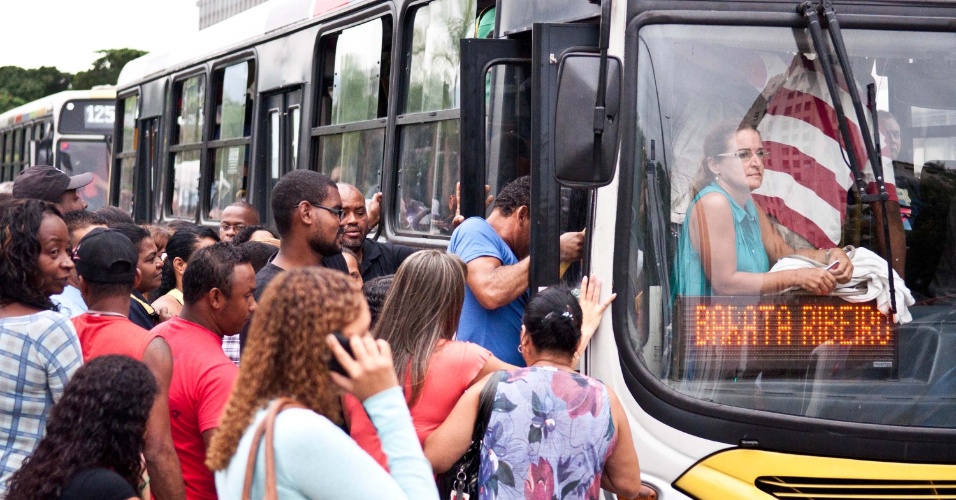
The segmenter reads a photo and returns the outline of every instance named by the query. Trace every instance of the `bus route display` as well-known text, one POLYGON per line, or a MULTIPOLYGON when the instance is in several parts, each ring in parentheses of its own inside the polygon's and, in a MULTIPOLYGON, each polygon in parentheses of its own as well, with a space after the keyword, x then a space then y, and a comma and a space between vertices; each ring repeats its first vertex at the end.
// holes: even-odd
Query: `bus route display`
POLYGON ((77 100, 69 101, 63 106, 58 127, 60 134, 82 133, 107 134, 112 132, 115 119, 115 101, 106 99, 99 99, 95 100, 77 100))
POLYGON ((737 370, 745 366, 747 370, 774 372, 791 371, 804 372, 820 359, 836 360, 846 367, 859 367, 891 372, 896 368, 897 346, 897 332, 889 318, 877 309, 875 302, 851 303, 835 297, 797 296, 717 296, 693 297, 679 296, 675 302, 676 347, 674 354, 679 375, 688 371, 697 372, 692 366, 737 370))

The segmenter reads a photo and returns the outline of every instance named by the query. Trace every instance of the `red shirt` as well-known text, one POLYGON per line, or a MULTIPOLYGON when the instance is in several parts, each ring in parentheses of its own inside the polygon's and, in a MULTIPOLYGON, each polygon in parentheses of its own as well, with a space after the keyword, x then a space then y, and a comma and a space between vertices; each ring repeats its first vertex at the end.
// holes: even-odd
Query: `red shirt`
MULTIPOLYGON (((439 345, 429 361, 424 383, 417 401, 410 410, 417 436, 422 445, 430 433, 443 423, 470 384, 477 376, 491 355, 490 351, 476 344, 469 342, 439 340, 439 345)), ((353 439, 382 466, 387 469, 387 460, 383 452, 375 429, 359 401, 351 395, 345 395, 344 400, 344 410, 350 421, 350 433, 353 439)), ((405 395, 407 401, 411 394, 411 378, 410 373, 406 376, 405 395)))
POLYGON ((72 319, 80 341, 84 364, 96 357, 113 354, 125 355, 141 361, 148 345, 157 335, 137 325, 125 317, 93 313, 84 313, 72 319))
POLYGON ((225 354, 221 346, 222 339, 211 331, 197 324, 176 317, 155 327, 151 332, 163 336, 168 343, 173 357, 173 370, 169 393, 169 406, 172 439, 181 464, 187 499, 206 499, 213 500, 217 498, 213 474, 204 464, 206 453, 202 432, 219 427, 220 417, 229 397, 239 369, 225 354))

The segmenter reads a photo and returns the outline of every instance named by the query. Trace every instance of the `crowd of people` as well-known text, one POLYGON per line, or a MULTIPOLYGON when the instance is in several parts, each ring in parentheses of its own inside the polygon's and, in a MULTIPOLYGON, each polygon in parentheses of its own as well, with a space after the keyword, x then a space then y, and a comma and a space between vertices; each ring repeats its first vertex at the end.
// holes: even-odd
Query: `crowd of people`
MULTIPOLYGON (((182 221, 162 226, 136 224, 128 214, 111 206, 89 213, 75 191, 91 180, 42 165, 24 170, 15 182, 13 199, 0 202, 0 394, 5 416, 0 421, 0 498, 17 499, 164 499, 281 498, 439 498, 435 475, 448 469, 467 452, 475 425, 484 425, 478 498, 598 498, 601 488, 632 498, 641 491, 640 471, 627 418, 611 388, 576 371, 578 361, 615 294, 602 300, 599 280, 583 278, 576 297, 567 287, 551 287, 529 300, 530 182, 525 176, 509 183, 495 199, 491 217, 466 219, 454 232, 449 251, 423 250, 367 238, 378 216, 358 189, 313 171, 296 170, 280 178, 271 195, 272 229, 261 224, 257 208, 241 200, 222 211, 219 231, 182 221), (496 409, 485 422, 478 422, 479 392, 491 389, 496 409)), ((580 260, 584 233, 568 233, 561 238, 561 260, 580 260)))

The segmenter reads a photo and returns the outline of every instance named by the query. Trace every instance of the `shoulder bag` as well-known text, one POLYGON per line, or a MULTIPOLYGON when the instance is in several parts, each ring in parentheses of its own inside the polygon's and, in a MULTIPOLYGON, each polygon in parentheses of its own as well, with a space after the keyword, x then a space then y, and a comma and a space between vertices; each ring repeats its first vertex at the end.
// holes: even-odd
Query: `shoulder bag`
POLYGON ((242 500, 250 500, 252 485, 260 442, 265 434, 265 500, 279 500, 276 484, 274 444, 274 430, 276 417, 283 410, 289 408, 308 408, 292 398, 285 397, 277 399, 271 403, 265 417, 257 427, 253 439, 248 456, 242 496, 242 500))
POLYGON ((487 427, 494 404, 494 400, 498 384, 507 373, 503 371, 499 371, 492 375, 483 388, 480 395, 477 415, 470 445, 464 455, 447 471, 438 475, 436 479, 438 487, 440 500, 467 500, 471 498, 478 499, 478 482, 482 441, 487 427))

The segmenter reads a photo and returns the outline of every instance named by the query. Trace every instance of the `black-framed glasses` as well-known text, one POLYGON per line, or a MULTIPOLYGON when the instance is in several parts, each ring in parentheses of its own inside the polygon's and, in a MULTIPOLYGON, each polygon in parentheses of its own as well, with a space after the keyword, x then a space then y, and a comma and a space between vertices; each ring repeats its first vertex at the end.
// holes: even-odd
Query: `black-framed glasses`
POLYGON ((734 157, 745 162, 751 160, 755 156, 763 160, 770 158, 770 152, 763 149, 758 150, 755 152, 749 149, 745 149, 734 152, 714 155, 718 157, 734 157))
POLYGON ((330 212, 336 216, 340 221, 345 219, 345 211, 340 208, 334 208, 315 203, 306 201, 311 205, 318 208, 323 209, 330 212))

